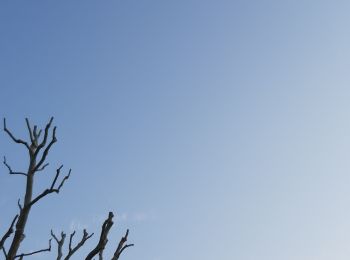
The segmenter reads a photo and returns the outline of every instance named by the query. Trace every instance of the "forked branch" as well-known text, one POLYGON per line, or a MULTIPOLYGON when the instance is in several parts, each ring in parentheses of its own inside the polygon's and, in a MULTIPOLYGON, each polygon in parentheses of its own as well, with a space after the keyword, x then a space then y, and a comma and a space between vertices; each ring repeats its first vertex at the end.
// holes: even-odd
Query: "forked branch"
POLYGON ((58 239, 51 229, 51 235, 57 243, 57 260, 61 260, 61 259, 63 255, 63 251, 62 251, 66 235, 64 232, 61 232, 61 237, 62 238, 58 239))
MULTIPOLYGON (((43 140, 40 144, 38 144, 35 152, 35 156, 37 156, 40 151, 43 147, 45 147, 48 137, 49 133, 49 130, 53 121, 53 117, 51 117, 49 121, 45 127, 44 131, 44 135, 43 140)), ((33 130, 33 134, 35 132, 35 134, 38 138, 40 135, 41 131, 41 129, 37 135, 36 132, 36 128, 35 131, 33 130)))
MULTIPOLYGON (((45 161, 47 156, 49 152, 49 151, 54 143, 57 142, 56 133, 56 127, 54 127, 52 131, 52 138, 50 142, 46 147, 44 150, 40 160, 37 164, 35 168, 35 171, 37 171, 41 169, 41 167, 45 161)), ((36 157, 40 149, 40 145, 39 145, 35 153, 36 157)), ((46 135, 47 135, 45 130, 45 134, 43 143, 45 142, 46 144, 46 139, 47 139, 46 135)))
POLYGON ((82 247, 87 240, 93 236, 93 232, 92 234, 88 234, 86 230, 84 228, 83 232, 83 236, 80 241, 77 245, 73 247, 72 245, 73 239, 74 234, 75 236, 75 231, 70 235, 69 248, 69 249, 67 256, 63 259, 65 260, 69 260, 74 253, 82 247))
POLYGON ((125 249, 129 247, 134 246, 134 244, 126 244, 128 237, 129 231, 127 228, 126 234, 122 237, 114 254, 112 260, 118 260, 120 256, 125 249))
POLYGON ((3 245, 4 247, 5 242, 10 236, 14 231, 14 229, 13 228, 15 223, 18 218, 18 215, 16 215, 12 221, 10 226, 9 228, 2 238, 1 237, 0 244, 0 250, 3 249, 4 251, 3 245))
POLYGON ((30 206, 32 206, 41 199, 48 195, 52 193, 59 193, 61 188, 62 188, 66 180, 69 179, 71 172, 71 168, 69 171, 68 175, 65 176, 60 183, 56 189, 55 187, 56 183, 62 169, 63 165, 61 165, 56 171, 56 173, 55 178, 54 178, 50 187, 51 188, 49 188, 45 190, 30 202, 30 206))

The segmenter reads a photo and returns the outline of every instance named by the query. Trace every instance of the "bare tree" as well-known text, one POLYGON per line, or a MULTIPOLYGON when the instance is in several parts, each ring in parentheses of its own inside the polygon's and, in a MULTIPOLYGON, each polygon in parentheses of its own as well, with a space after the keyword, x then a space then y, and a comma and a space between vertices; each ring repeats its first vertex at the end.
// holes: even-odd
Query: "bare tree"
MULTIPOLYGON (((13 142, 24 146, 28 153, 29 159, 28 168, 26 172, 13 171, 11 166, 7 162, 6 157, 3 158, 3 163, 7 169, 10 175, 18 175, 24 177, 26 181, 25 189, 22 201, 19 198, 17 204, 20 212, 14 216, 8 228, 0 239, 0 248, 6 260, 22 259, 28 256, 51 251, 51 242, 53 238, 57 245, 57 260, 67 260, 71 258, 93 235, 84 230, 82 237, 78 243, 74 246, 73 241, 76 231, 69 235, 68 252, 64 258, 63 248, 65 241, 66 235, 63 231, 58 238, 51 229, 51 237, 48 247, 31 252, 25 253, 20 251, 21 244, 26 237, 25 230, 32 207, 38 203, 47 196, 53 193, 59 193, 67 180, 69 179, 71 172, 70 168, 67 174, 62 177, 61 173, 63 166, 58 167, 50 185, 38 195, 34 196, 33 191, 37 172, 43 171, 49 164, 46 160, 50 150, 57 141, 56 134, 56 126, 52 127, 53 116, 42 131, 37 125, 31 126, 29 121, 26 117, 26 123, 29 136, 29 141, 16 138, 12 132, 7 128, 6 119, 3 120, 3 129, 13 142), (5 247, 7 241, 9 245, 8 252, 5 247)), ((103 260, 103 253, 108 241, 108 234, 113 224, 113 219, 114 215, 111 211, 102 226, 100 237, 96 245, 88 254, 85 259, 91 260, 98 255, 99 260, 103 260)), ((126 243, 127 241, 129 230, 126 233, 120 240, 114 255, 109 258, 112 260, 117 260, 125 249, 134 245, 126 243)))

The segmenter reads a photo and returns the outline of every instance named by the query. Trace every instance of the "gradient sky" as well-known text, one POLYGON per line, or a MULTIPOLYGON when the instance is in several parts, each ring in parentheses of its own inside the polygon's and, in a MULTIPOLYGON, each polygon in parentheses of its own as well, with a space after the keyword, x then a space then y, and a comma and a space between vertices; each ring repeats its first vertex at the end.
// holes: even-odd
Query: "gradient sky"
MULTIPOLYGON (((63 163, 65 170, 73 168, 73 174, 59 195, 52 195, 33 208, 27 227, 27 239, 23 244, 23 250, 34 250, 46 245, 51 227, 55 232, 87 229, 98 234, 102 221, 112 209, 117 215, 106 254, 111 254, 125 228, 131 228, 129 240, 137 245, 125 253, 123 260, 213 260, 344 260, 350 258, 350 101, 350 34, 349 1, 276 1, 193 0, 163 1, 158 0, 10 1, 0 2, 0 115, 7 118, 9 127, 20 137, 27 136, 24 118, 28 117, 34 122, 43 126, 52 114, 57 126, 58 142, 49 157, 50 167, 38 177, 36 193, 49 184, 56 167, 63 163)), ((3 166, 0 172, 0 231, 5 229, 17 209, 17 199, 22 196, 24 182, 21 177, 8 175, 3 166)), ((4 133, 0 137, 0 152, 16 170, 25 169, 27 160, 24 148, 11 143, 4 133)), ((39 259, 53 259, 53 255, 42 255, 39 259)), ((88 245, 96 242, 97 234, 88 245)), ((78 253, 74 259, 83 259, 78 253)))

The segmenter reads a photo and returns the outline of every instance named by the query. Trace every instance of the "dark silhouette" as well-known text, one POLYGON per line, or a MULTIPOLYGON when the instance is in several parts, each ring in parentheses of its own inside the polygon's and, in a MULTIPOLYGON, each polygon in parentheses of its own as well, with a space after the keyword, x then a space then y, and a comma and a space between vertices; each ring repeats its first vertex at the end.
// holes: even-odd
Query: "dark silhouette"
MULTIPOLYGON (((51 229, 51 238, 48 247, 43 249, 27 253, 20 252, 20 247, 23 240, 27 238, 25 234, 25 230, 28 218, 30 214, 31 208, 51 193, 59 193, 71 174, 71 169, 66 176, 61 177, 62 165, 58 168, 50 186, 33 198, 33 189, 35 177, 37 172, 42 171, 48 166, 46 159, 49 152, 53 145, 57 142, 56 135, 56 126, 52 127, 53 118, 50 119, 43 130, 39 129, 35 124, 32 128, 29 121, 26 117, 26 123, 29 134, 30 141, 28 142, 21 139, 17 139, 7 127, 5 118, 3 121, 3 129, 14 142, 25 146, 28 152, 29 158, 29 163, 27 172, 17 172, 13 170, 4 157, 3 162, 10 175, 20 175, 26 178, 26 185, 22 204, 19 198, 18 203, 19 213, 13 218, 8 229, 0 239, 0 248, 6 260, 23 259, 24 257, 50 251, 52 248, 51 244, 52 238, 57 244, 57 260, 67 260, 84 245, 85 242, 93 236, 84 229, 82 239, 74 246, 72 245, 73 238, 76 232, 75 231, 69 235, 68 252, 66 256, 63 255, 63 247, 65 242, 66 234, 62 231, 59 239, 51 229), (6 242, 9 246, 6 251, 6 242), (41 134, 44 137, 40 138, 41 134)), ((103 260, 103 252, 108 241, 108 234, 113 224, 113 213, 109 212, 108 218, 104 222, 101 228, 100 237, 95 247, 88 254, 85 259, 91 260, 98 255, 99 260, 103 260)), ((115 252, 109 259, 114 260, 118 260, 123 251, 134 244, 127 244, 129 229, 120 240, 115 252)))

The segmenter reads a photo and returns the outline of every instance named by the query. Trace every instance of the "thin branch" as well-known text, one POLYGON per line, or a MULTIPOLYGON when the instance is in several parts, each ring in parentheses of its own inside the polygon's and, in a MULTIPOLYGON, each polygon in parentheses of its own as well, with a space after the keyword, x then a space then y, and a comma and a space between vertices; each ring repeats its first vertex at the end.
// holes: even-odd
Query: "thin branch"
MULTIPOLYGON (((121 254, 126 248, 134 246, 134 244, 126 244, 128 245, 124 245, 121 250, 119 256, 121 255, 121 254)), ((119 258, 118 256, 117 260, 119 258)))
POLYGON ((16 255, 15 258, 19 258, 21 259, 25 256, 29 256, 40 253, 45 252, 47 252, 51 251, 51 238, 49 241, 49 247, 44 249, 39 250, 28 253, 23 253, 19 255, 16 255))
POLYGON ((61 239, 58 239, 55 235, 51 229, 51 235, 57 243, 58 244, 57 253, 57 260, 60 260, 62 258, 63 254, 62 250, 66 235, 65 233, 61 232, 61 239))
MULTIPOLYGON (((59 240, 53 232, 53 230, 51 230, 51 235, 58 244, 60 240, 59 240)), ((61 232, 61 234, 62 234, 62 233, 61 232)))
POLYGON ((101 252, 102 251, 103 251, 108 241, 107 236, 108 238, 108 234, 113 224, 113 222, 112 220, 114 216, 112 212, 109 212, 109 216, 108 217, 104 222, 101 229, 101 232, 99 241, 95 248, 88 254, 85 260, 92 260, 94 256, 95 256, 101 252))
POLYGON ((23 211, 23 208, 21 204, 20 203, 20 199, 18 199, 17 204, 21 213, 22 209, 23 211))
POLYGON ((50 164, 48 163, 45 164, 36 170, 38 173, 38 171, 42 171, 50 164))
POLYGON ((9 135, 12 140, 16 143, 22 144, 26 146, 29 151, 30 149, 30 148, 27 142, 26 142, 21 139, 16 138, 7 127, 6 124, 6 118, 4 118, 3 121, 3 128, 5 132, 9 135))
POLYGON ((68 254, 67 255, 64 259, 64 260, 68 260, 74 253, 82 247, 87 240, 93 236, 93 233, 89 235, 86 230, 85 228, 83 231, 83 236, 79 243, 74 247, 72 247, 72 239, 75 233, 75 231, 70 235, 69 250, 68 254))
POLYGON ((52 183, 50 188, 45 190, 34 199, 30 202, 30 206, 32 206, 41 199, 49 194, 54 193, 59 193, 65 182, 65 181, 69 179, 71 172, 71 168, 69 171, 68 175, 67 175, 63 178, 61 182, 57 188, 54 188, 55 185, 58 178, 60 174, 60 171, 63 166, 61 166, 57 169, 56 174, 56 175, 52 183))
POLYGON ((63 167, 63 165, 62 165, 56 170, 56 174, 54 179, 51 185, 50 189, 53 189, 60 174, 60 172, 63 167))
POLYGON ((38 139, 36 138, 37 136, 37 125, 34 125, 33 129, 33 133, 34 139, 38 139))
POLYGON ((32 131, 28 118, 25 118, 26 124, 27 124, 27 128, 29 133, 30 139, 33 145, 34 143, 35 145, 35 139, 33 135, 32 131))
POLYGON ((7 240, 14 231, 13 228, 16 221, 18 217, 18 214, 17 214, 12 221, 11 224, 9 228, 0 241, 0 248, 1 250, 4 246, 5 241, 7 240))
POLYGON ((14 172, 8 163, 7 164, 6 158, 4 155, 3 160, 3 164, 8 168, 9 172, 9 174, 18 175, 22 175, 27 176, 27 174, 22 172, 14 172))
POLYGON ((35 145, 38 146, 38 141, 42 131, 41 128, 38 133, 37 130, 37 125, 35 125, 33 131, 34 138, 35 142, 35 145))
POLYGON ((113 260, 118 260, 120 256, 125 249, 129 247, 134 246, 134 244, 126 244, 129 232, 128 228, 126 232, 126 233, 121 239, 116 250, 112 259, 113 260))
POLYGON ((65 176, 58 187, 55 191, 55 192, 59 193, 60 190, 63 186, 65 182, 65 181, 69 179, 71 173, 71 169, 70 168, 68 175, 65 176))
MULTIPOLYGON (((49 129, 51 126, 53 119, 53 117, 51 117, 48 124, 46 126, 44 132, 44 136, 43 140, 38 146, 35 152, 35 156, 37 156, 39 152, 46 144, 48 136, 49 129)), ((41 131, 40 129, 38 136, 39 138, 39 136, 41 132, 41 131)))
MULTIPOLYGON (((40 170, 40 167, 45 161, 50 149, 51 149, 52 145, 57 142, 56 133, 56 129, 58 128, 54 127, 53 130, 52 134, 52 138, 50 142, 45 149, 40 160, 38 164, 36 165, 35 170, 36 172, 39 168, 40 170)), ((39 148, 38 146, 37 151, 39 148)))
POLYGON ((7 258, 7 253, 5 248, 3 245, 2 250, 2 251, 5 257, 6 260, 7 258))
POLYGON ((69 251, 73 250, 72 249, 72 244, 73 238, 76 232, 75 230, 73 233, 71 233, 69 241, 69 251))

